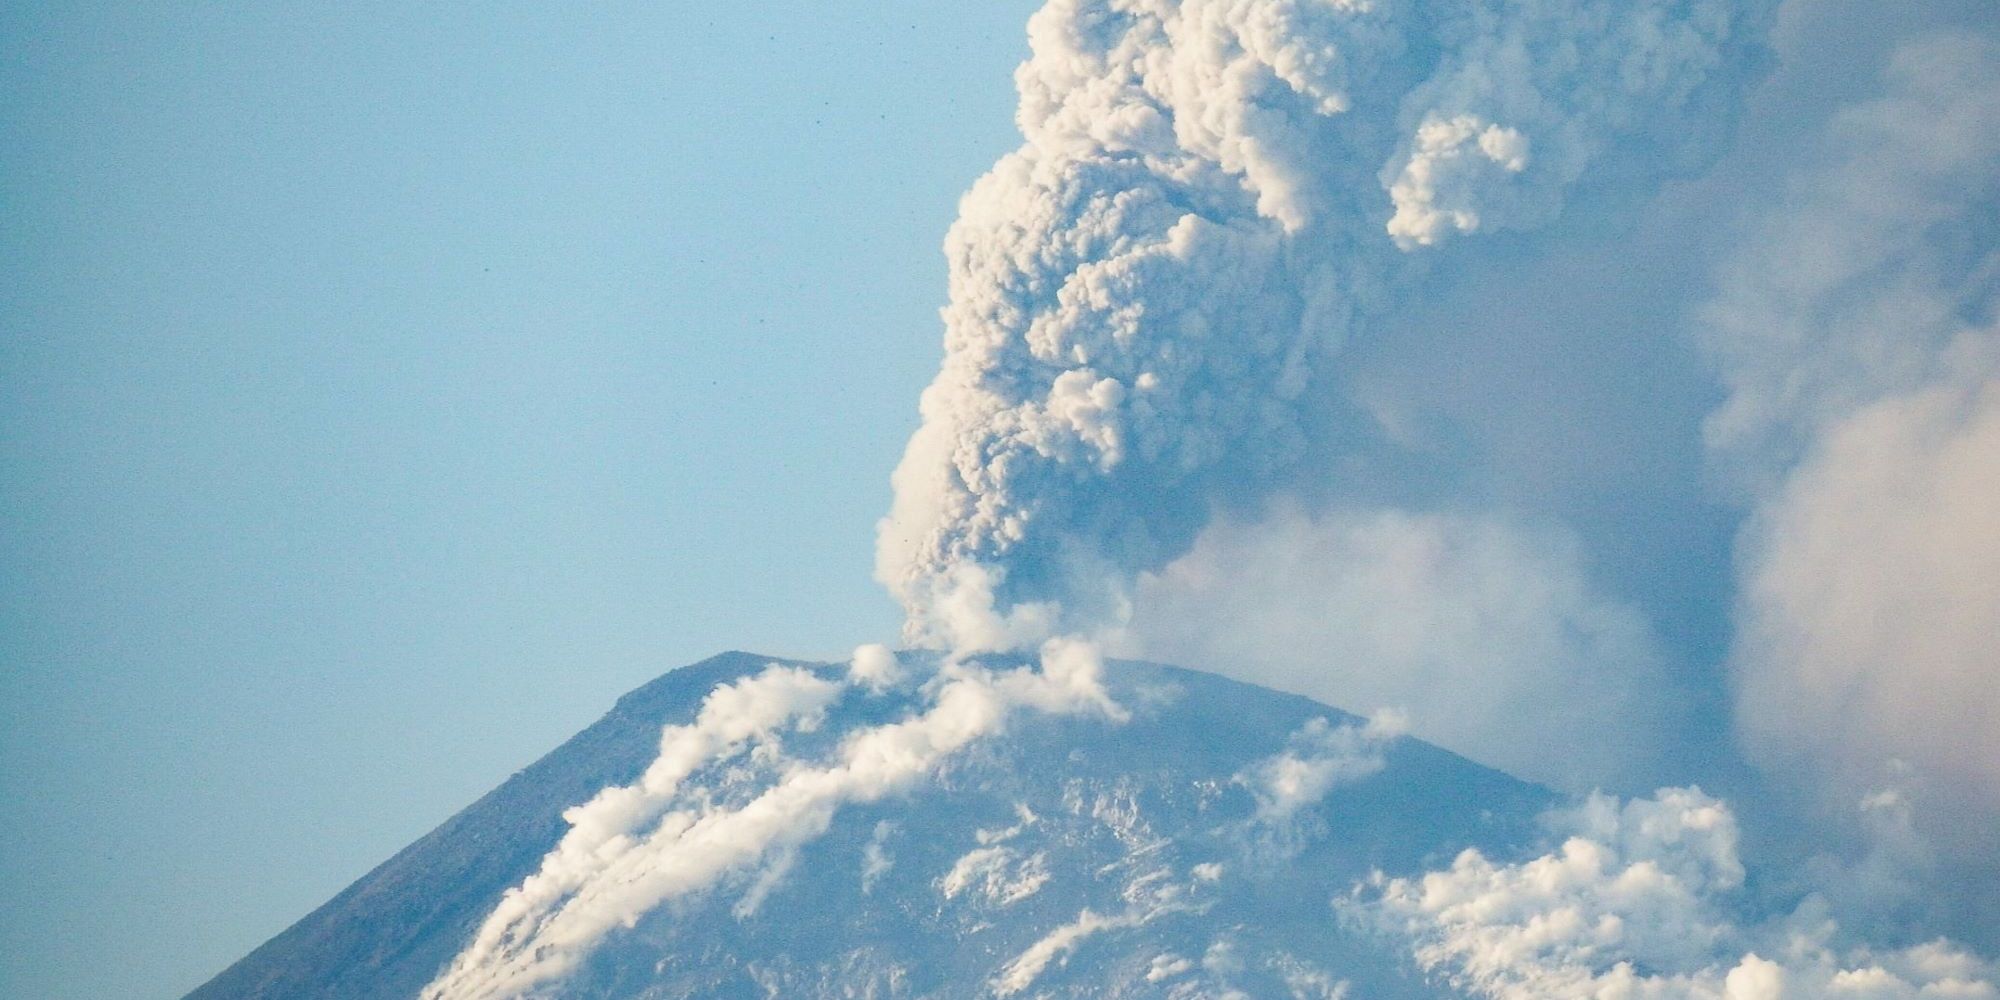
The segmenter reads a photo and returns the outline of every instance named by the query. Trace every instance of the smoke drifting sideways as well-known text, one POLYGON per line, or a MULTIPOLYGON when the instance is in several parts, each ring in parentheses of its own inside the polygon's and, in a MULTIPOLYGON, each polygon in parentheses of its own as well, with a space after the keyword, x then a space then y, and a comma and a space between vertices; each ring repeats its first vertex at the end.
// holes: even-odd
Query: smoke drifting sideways
POLYGON ((1039 666, 998 670, 949 660, 929 678, 908 677, 893 653, 880 645, 859 648, 840 681, 779 664, 709 693, 693 722, 664 728, 657 760, 633 784, 608 788, 564 813, 570 829, 532 875, 506 893, 456 959, 421 994, 423 1000, 494 1000, 541 994, 580 967, 607 937, 662 906, 732 880, 745 887, 735 913, 747 916, 787 874, 799 848, 826 831, 842 805, 875 801, 911 788, 954 752, 1003 728, 1009 715, 1023 711, 1124 717, 1098 684, 1101 662, 1088 644, 1053 639, 1041 651, 1039 666), (785 736, 811 731, 844 699, 880 697, 899 685, 920 685, 922 709, 898 720, 849 732, 828 760, 801 759, 785 752, 785 736))
POLYGON ((1571 532, 1494 515, 1341 509, 1312 516, 1289 504, 1251 524, 1222 519, 1206 528, 1188 553, 1158 572, 1141 574, 1124 652, 1167 654, 1172 661, 1215 665, 1236 677, 1336 704, 1399 707, 1408 712, 1413 733, 1516 775, 1577 792, 1602 787, 1655 787, 1634 772, 1668 756, 1677 739, 1664 695, 1674 689, 1665 654, 1640 610, 1598 594, 1583 567, 1583 546, 1571 532))
POLYGON ((1720 293, 1703 313, 1705 343, 1729 393, 1705 429, 1718 466, 1746 499, 1752 514, 1739 541, 1739 625, 1731 660, 1741 739, 1752 758, 1800 789, 1822 816, 1852 815, 1854 804, 1886 791, 1909 800, 1916 829, 1944 863, 1969 868, 1978 878, 1938 878, 1953 909, 1984 908, 1989 928, 2000 919, 2000 843, 2000 630, 2000 322, 2000 42, 1952 33, 1906 39, 1891 52, 1879 92, 1837 113, 1822 144, 1748 227, 1749 236, 1724 267, 1720 293))
POLYGON ((1032 56, 1017 72, 1024 144, 973 186, 945 243, 951 275, 943 368, 921 399, 922 422, 894 476, 895 500, 879 531, 877 575, 908 610, 907 642, 946 649, 1007 648, 1053 633, 1090 633, 1119 620, 1134 577, 1181 554, 1217 509, 1250 507, 1278 493, 1309 452, 1304 416, 1315 379, 1425 269, 1428 249, 1474 234, 1546 224, 1590 168, 1616 164, 1622 177, 1693 162, 1748 80, 1772 5, 1763 2, 1562 0, 1429 4, 1403 0, 1055 0, 1030 20, 1032 56))

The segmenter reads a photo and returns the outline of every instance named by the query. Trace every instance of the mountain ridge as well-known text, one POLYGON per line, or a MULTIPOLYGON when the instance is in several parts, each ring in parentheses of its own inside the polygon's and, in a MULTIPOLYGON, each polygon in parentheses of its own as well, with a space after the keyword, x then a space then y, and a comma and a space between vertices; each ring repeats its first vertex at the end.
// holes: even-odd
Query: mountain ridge
MULTIPOLYGON (((336 997, 358 1000, 409 1000, 434 978, 471 937, 506 890, 529 876, 568 828, 562 813, 606 787, 633 782, 657 753, 661 726, 689 723, 710 691, 776 663, 830 674, 842 667, 731 650, 668 672, 620 697, 605 715, 424 835, 187 996, 187 1000, 336 997)), ((859 832, 899 822, 897 810, 947 812, 934 802, 963 802, 966 817, 992 818, 1013 796, 1015 810, 1033 796, 1046 813, 1054 800, 1032 777, 1090 773, 1101 788, 1127 780, 1164 789, 1186 784, 1190 773, 1229 776, 1306 724, 1359 726, 1359 718, 1305 698, 1183 668, 1127 661, 1106 664, 1106 682, 1125 700, 1172 704, 1121 728, 1076 720, 1030 719, 975 758, 934 787, 851 812, 823 848, 859 854, 859 832), (1008 778, 984 778, 1008 787, 1006 794, 972 783, 947 789, 984 767, 1008 778)), ((1415 739, 1397 740, 1391 767, 1402 779, 1371 792, 1380 800, 1341 829, 1358 846, 1330 869, 1351 880, 1366 866, 1402 870, 1433 863, 1472 843, 1519 843, 1533 834, 1529 819, 1554 794, 1415 739), (1437 843, 1421 851, 1395 838, 1434 827, 1437 843)), ((643 953, 587 986, 593 996, 664 996, 750 993, 756 969, 736 968, 728 934, 782 936, 791 929, 738 916, 703 945, 719 971, 678 993, 643 985, 643 953)), ((950 917, 906 901, 882 919, 912 920, 924 940, 941 941, 940 923, 959 919, 967 934, 1027 934, 987 918, 950 917)), ((955 945, 935 961, 994 965, 1018 940, 977 954, 955 945)), ((1298 911, 1291 887, 1251 886, 1246 898, 1298 911)), ((841 908, 843 888, 814 884, 801 887, 814 901, 841 908)), ((678 940, 679 929, 642 930, 633 940, 678 940)), ((1088 877, 1067 875, 1055 889, 1088 891, 1088 877)), ((1050 845, 1075 847, 1089 837, 1072 831, 1050 845)), ((948 825, 926 840, 943 843, 960 831, 948 825)), ((1119 848, 1108 840, 1095 850, 1115 861, 1119 848)), ((821 939, 844 933, 838 922, 819 929, 821 939)), ((818 873, 845 862, 829 861, 800 868, 818 873)), ((935 870, 951 860, 941 853, 928 863, 935 870)), ((898 889, 925 890, 934 880, 898 889)))

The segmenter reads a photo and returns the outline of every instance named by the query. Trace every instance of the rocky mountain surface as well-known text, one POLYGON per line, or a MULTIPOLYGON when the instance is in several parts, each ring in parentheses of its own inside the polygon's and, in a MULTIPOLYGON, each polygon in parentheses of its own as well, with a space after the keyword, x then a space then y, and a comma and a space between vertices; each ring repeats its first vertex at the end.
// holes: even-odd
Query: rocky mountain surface
MULTIPOLYGON (((604 936, 575 968, 524 995, 585 998, 782 997, 1425 997, 1441 995, 1396 948, 1342 917, 1336 903, 1379 872, 1396 877, 1444 867, 1467 846, 1506 853, 1532 844, 1551 793, 1397 732, 1393 719, 1365 720, 1298 697, 1170 666, 1111 661, 1102 682, 1125 718, 1024 712, 957 752, 906 791, 844 806, 789 856, 656 906, 604 936)), ((188 996, 190 1000, 317 998, 411 1000, 453 963, 508 891, 533 875, 572 825, 563 813, 607 788, 635 783, 660 752, 663 727, 690 725, 711 692, 782 664, 834 679, 847 669, 731 652, 671 672, 621 698, 612 711, 188 996)), ((910 713, 922 695, 911 685, 872 697, 843 697, 784 737, 784 760, 825 760, 854 732, 910 713)), ((744 753, 705 764, 714 789, 768 781, 744 753)))

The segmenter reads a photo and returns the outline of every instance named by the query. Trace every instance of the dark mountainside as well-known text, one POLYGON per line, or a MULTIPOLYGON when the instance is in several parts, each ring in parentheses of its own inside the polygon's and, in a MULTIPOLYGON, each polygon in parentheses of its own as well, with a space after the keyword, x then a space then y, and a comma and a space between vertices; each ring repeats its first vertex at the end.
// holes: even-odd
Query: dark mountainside
MULTIPOLYGON (((1340 787, 1281 824, 1261 823, 1243 770, 1287 748, 1287 738, 1313 719, 1348 725, 1360 720, 1303 698, 1180 668, 1116 661, 1106 667, 1105 687, 1134 714, 1129 722, 1024 714, 907 794, 843 809, 761 906, 742 914, 731 884, 660 909, 612 939, 553 994, 568 997, 824 996, 964 996, 1020 990, 996 984, 1038 940, 1081 919, 1103 924, 1029 977, 1040 994, 1085 996, 1182 996, 1202 983, 1265 995, 1334 996, 1342 979, 1364 997, 1437 995, 1371 939, 1341 928, 1328 902, 1377 869, 1396 875, 1444 865, 1465 846, 1507 851, 1529 845, 1551 793, 1409 737, 1388 743, 1382 770, 1340 787)), ((709 690, 784 660, 733 651, 668 673, 623 697, 607 715, 455 816, 189 995, 187 999, 312 998, 410 1000, 453 959, 508 888, 528 877, 568 828, 561 813, 609 785, 633 782, 658 753, 661 726, 691 722, 709 690)), ((890 716, 880 707, 830 716, 823 741, 890 716)))

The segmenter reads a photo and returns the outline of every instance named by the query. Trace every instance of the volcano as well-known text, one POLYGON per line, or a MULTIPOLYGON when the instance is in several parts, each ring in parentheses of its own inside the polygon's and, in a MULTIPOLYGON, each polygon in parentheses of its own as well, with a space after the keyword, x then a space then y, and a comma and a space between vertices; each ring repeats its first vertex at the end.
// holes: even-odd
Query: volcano
MULTIPOLYGON (((787 997, 1425 997, 1448 995, 1414 969, 1404 953, 1341 917, 1337 902, 1379 873, 1399 877, 1445 866, 1464 848, 1511 854, 1537 841, 1537 819, 1555 793, 1308 699, 1173 666, 1111 660, 1101 675, 1119 718, 1023 713, 954 754, 913 788, 841 808, 785 862, 739 871, 618 925, 561 977, 509 995, 588 998, 787 997)), ((732 652, 672 671, 622 697, 609 713, 193 992, 188 999, 301 998, 412 1000, 448 970, 510 890, 531 877, 572 826, 564 813, 607 788, 635 783, 660 751, 663 727, 688 726, 711 693, 781 667, 833 680, 849 668, 732 652)), ((917 681, 870 697, 842 697, 785 739, 787 760, 823 759, 855 732, 913 712, 936 658, 903 654, 917 681)), ((765 782, 746 754, 705 764, 713 788, 765 782)))

